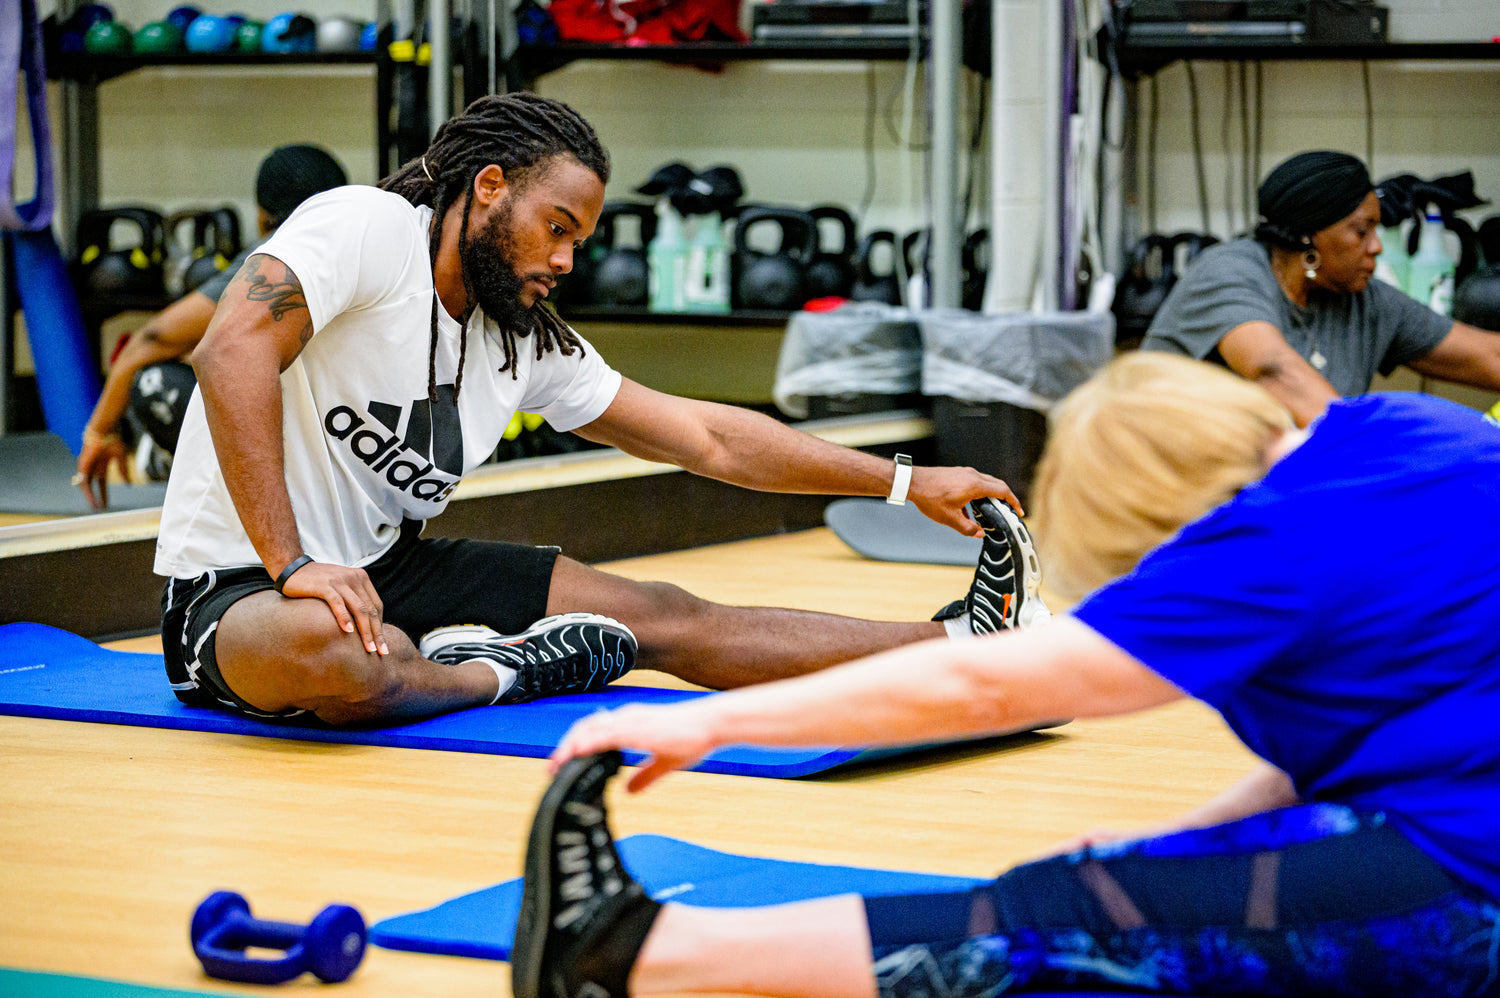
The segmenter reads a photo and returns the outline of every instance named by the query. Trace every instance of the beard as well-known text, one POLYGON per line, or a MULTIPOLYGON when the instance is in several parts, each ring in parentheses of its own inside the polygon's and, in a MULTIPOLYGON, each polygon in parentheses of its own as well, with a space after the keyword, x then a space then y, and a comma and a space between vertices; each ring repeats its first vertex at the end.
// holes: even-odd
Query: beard
POLYGON ((512 213, 508 204, 503 206, 483 224, 477 233, 472 233, 464 244, 461 262, 464 275, 474 296, 474 303, 501 327, 525 337, 536 327, 541 301, 529 307, 522 304, 521 297, 525 282, 513 265, 515 242, 512 229, 512 213))

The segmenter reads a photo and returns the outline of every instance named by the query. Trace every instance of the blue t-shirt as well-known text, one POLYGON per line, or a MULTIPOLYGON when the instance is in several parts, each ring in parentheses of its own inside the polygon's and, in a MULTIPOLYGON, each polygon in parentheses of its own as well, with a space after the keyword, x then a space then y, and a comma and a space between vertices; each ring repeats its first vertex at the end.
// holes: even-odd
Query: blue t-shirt
POLYGON ((1149 553, 1134 571, 1095 592, 1072 612, 1080 620, 1186 692, 1216 708, 1249 748, 1290 775, 1301 797, 1385 812, 1396 826, 1455 875, 1500 899, 1500 429, 1466 408, 1428 396, 1396 394, 1335 401, 1313 426, 1309 439, 1272 467, 1265 477, 1149 553))

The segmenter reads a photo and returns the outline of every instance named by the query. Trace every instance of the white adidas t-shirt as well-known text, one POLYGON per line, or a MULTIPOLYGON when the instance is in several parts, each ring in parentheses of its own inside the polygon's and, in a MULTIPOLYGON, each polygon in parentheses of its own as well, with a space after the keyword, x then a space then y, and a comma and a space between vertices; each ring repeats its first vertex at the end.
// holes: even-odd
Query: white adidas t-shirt
MULTIPOLYGON (((469 339, 458 407, 451 405, 461 329, 440 305, 436 368, 440 403, 428 403, 430 315, 435 293, 426 234, 432 211, 374 187, 348 186, 315 196, 302 204, 257 251, 281 261, 295 274, 305 293, 315 335, 281 377, 285 476, 303 547, 315 560, 358 567, 373 562, 395 542, 402 519, 428 520, 442 511, 457 481, 492 454, 515 411, 541 414, 556 430, 571 430, 599 418, 618 393, 622 378, 588 346, 567 356, 551 351, 538 362, 532 338, 519 338, 514 371, 498 371, 504 359, 495 325, 476 309, 463 333, 469 339)), ((213 449, 200 392, 195 392, 183 424, 164 504, 155 559, 156 574, 190 579, 206 571, 261 564, 236 512, 213 449)))

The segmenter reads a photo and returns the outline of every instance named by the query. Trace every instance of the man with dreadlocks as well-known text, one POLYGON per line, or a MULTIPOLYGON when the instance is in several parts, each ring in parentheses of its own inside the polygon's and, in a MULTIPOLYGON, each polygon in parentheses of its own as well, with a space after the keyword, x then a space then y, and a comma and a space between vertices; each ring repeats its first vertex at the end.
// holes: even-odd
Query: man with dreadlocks
POLYGON ((186 416, 163 511, 155 567, 168 580, 163 597, 163 641, 168 677, 180 700, 262 718, 311 713, 330 724, 370 723, 598 688, 638 663, 708 687, 732 687, 799 674, 919 639, 992 630, 1046 617, 1036 593, 1035 558, 1005 483, 967 468, 912 468, 815 439, 754 412, 657 393, 621 377, 542 302, 600 216, 609 160, 590 125, 569 106, 528 93, 485 97, 439 128, 427 152, 378 185, 341 187, 306 201, 249 260, 225 293, 194 361, 200 385, 186 416), (928 622, 874 622, 782 609, 721 607, 671 586, 612 577, 546 549, 473 540, 421 539, 422 522, 440 513, 460 478, 491 453, 517 410, 539 413, 559 429, 746 488, 824 494, 906 494, 931 518, 987 541, 971 593, 928 622))

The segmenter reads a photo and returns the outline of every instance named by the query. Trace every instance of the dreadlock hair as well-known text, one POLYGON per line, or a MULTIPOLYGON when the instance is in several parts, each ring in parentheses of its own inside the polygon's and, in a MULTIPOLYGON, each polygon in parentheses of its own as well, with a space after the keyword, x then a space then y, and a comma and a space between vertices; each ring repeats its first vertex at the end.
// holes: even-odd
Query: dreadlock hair
MULTIPOLYGON (((462 224, 459 239, 460 266, 468 305, 462 321, 465 325, 476 303, 465 256, 475 178, 487 165, 499 165, 511 185, 524 190, 530 171, 553 156, 569 154, 607 184, 610 172, 609 157, 590 124, 569 105, 527 91, 481 97, 470 104, 461 115, 445 121, 437 130, 425 154, 411 160, 376 186, 401 196, 414 205, 432 207, 434 220, 429 238, 429 259, 435 268, 444 216, 461 197, 462 224)), ((533 310, 538 319, 533 330, 499 329, 504 358, 500 371, 509 369, 515 379, 516 336, 535 332, 537 360, 554 349, 566 356, 583 347, 578 337, 546 303, 540 303, 533 310)), ((438 339, 438 297, 433 295, 429 358, 429 401, 437 402, 435 363, 438 339)), ((467 336, 462 337, 453 399, 456 403, 464 366, 467 336)))

